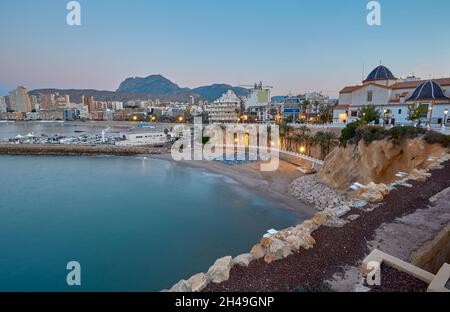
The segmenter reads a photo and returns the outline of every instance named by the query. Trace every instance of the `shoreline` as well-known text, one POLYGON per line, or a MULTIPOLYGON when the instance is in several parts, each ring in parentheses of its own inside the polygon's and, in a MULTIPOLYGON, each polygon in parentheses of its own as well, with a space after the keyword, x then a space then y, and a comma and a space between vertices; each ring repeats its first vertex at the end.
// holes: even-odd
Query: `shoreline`
POLYGON ((306 220, 313 217, 317 210, 314 206, 310 205, 301 201, 290 194, 288 188, 291 183, 303 175, 297 170, 297 166, 291 164, 285 161, 281 160, 278 170, 271 172, 263 172, 259 171, 260 161, 253 162, 241 165, 230 166, 216 161, 209 161, 205 160, 199 161, 174 161, 171 157, 170 153, 165 154, 153 155, 148 155, 149 157, 163 160, 172 161, 181 166, 206 170, 215 174, 223 175, 236 181, 248 190, 257 194, 268 200, 280 204, 283 208, 295 213, 302 220, 306 220))

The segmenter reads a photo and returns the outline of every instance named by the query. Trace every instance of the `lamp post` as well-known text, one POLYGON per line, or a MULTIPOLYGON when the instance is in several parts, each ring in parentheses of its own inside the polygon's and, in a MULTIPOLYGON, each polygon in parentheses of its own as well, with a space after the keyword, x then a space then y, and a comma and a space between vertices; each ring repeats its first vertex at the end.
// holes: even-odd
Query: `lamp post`
POLYGON ((449 112, 449 111, 450 110, 446 109, 444 111, 444 118, 442 122, 442 128, 446 129, 444 128, 446 127, 445 125, 447 121, 447 116, 449 112))

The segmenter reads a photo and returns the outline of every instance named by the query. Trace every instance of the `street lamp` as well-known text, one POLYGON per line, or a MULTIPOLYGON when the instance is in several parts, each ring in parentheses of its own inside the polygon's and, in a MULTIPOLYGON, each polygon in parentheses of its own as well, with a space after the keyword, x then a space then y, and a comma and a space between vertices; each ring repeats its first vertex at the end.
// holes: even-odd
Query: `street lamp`
POLYGON ((444 111, 444 118, 442 122, 442 128, 443 128, 447 127, 445 125, 447 121, 447 116, 449 112, 448 108, 447 110, 446 108, 444 111))

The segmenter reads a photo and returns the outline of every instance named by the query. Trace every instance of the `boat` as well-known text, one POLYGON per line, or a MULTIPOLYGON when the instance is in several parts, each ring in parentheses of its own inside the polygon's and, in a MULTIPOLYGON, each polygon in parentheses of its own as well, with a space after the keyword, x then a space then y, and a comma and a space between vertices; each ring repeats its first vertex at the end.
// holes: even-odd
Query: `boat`
POLYGON ((135 126, 135 128, 142 129, 152 129, 156 128, 155 126, 147 124, 139 124, 135 126))

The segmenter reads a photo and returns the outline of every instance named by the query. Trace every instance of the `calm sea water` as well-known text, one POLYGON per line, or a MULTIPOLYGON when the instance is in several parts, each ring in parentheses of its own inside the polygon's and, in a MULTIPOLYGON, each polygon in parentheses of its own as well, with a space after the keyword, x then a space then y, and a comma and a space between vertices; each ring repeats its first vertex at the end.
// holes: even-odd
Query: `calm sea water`
POLYGON ((68 157, 0 156, 0 291, 157 291, 169 287, 180 279, 208 269, 215 259, 227 255, 236 255, 248 251, 268 229, 286 227, 299 222, 297 217, 254 194, 246 191, 236 182, 228 178, 163 160, 138 158, 104 157, 68 157), (77 289, 66 285, 67 263, 73 260, 81 263, 82 286, 77 289))

